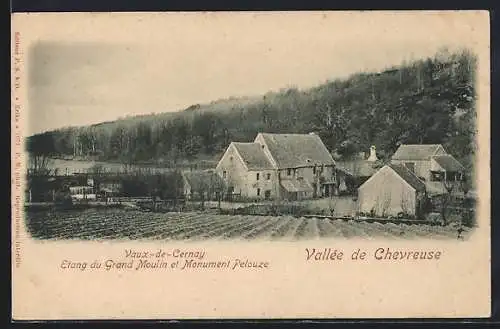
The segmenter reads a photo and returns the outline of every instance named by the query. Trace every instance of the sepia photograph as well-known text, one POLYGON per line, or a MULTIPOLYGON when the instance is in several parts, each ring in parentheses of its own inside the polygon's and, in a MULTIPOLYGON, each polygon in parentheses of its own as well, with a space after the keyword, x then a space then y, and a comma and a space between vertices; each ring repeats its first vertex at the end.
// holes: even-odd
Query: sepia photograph
POLYGON ((131 42, 127 44, 68 41, 38 41, 30 47, 28 57, 29 134, 25 140, 28 161, 25 197, 26 225, 35 239, 313 239, 325 237, 410 238, 466 239, 474 230, 476 193, 476 107, 477 53, 458 39, 426 44, 389 39, 385 44, 370 41, 365 44, 345 38, 345 31, 326 40, 307 42, 308 51, 296 52, 293 47, 305 47, 300 43, 277 43, 275 39, 286 37, 278 32, 263 36, 252 47, 248 38, 225 34, 197 40, 169 35, 170 46, 158 49, 131 42), (266 71, 273 71, 273 79, 267 79, 266 71), (283 55, 288 62, 279 63, 283 55))
POLYGON ((13 313, 19 319, 351 318, 408 317, 450 318, 489 315, 490 304, 489 31, 488 13, 479 11, 365 11, 317 12, 64 13, 13 14, 12 23, 12 191, 13 313))

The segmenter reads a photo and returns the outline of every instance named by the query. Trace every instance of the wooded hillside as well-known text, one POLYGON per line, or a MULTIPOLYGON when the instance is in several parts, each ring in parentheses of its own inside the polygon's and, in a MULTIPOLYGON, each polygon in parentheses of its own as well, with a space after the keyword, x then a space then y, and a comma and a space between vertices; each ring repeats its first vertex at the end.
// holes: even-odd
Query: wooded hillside
POLYGON ((376 145, 380 155, 390 156, 401 143, 442 143, 448 151, 469 167, 475 151, 476 120, 474 84, 477 58, 467 50, 454 53, 442 52, 431 58, 408 63, 377 73, 357 73, 345 79, 334 80, 308 90, 286 89, 255 98, 233 98, 204 105, 194 105, 180 112, 139 116, 85 127, 60 129, 28 137, 27 146, 29 152, 48 155, 96 156, 103 160, 118 160, 127 163, 142 161, 153 161, 173 165, 180 160, 204 158, 217 159, 231 141, 252 141, 258 132, 301 133, 315 132, 319 134, 329 149, 338 156, 348 157, 360 151, 367 151, 371 145, 376 145))

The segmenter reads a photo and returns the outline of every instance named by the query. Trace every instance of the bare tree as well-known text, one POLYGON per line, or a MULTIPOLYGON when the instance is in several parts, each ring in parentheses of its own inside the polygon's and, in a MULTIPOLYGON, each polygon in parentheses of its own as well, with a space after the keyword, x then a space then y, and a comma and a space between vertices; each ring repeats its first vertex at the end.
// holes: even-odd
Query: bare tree
POLYGON ((53 172, 50 168, 52 161, 49 157, 43 154, 30 154, 29 158, 28 171, 28 172, 30 176, 45 176, 49 175, 53 172))
POLYGON ((448 223, 449 206, 450 206, 452 199, 452 193, 455 186, 454 182, 445 179, 445 180, 441 181, 446 192, 441 195, 441 200, 440 211, 443 222, 443 225, 447 225, 448 223))
POLYGON ((465 179, 462 179, 460 183, 460 189, 463 193, 464 194, 464 198, 466 198, 467 195, 471 188, 471 185, 469 181, 465 179))
POLYGON ((375 202, 370 212, 370 216, 375 217, 378 213, 379 215, 380 206, 381 202, 380 201, 380 197, 377 195, 375 202))
POLYGON ((467 195, 471 188, 470 182, 466 180, 462 180, 460 183, 460 189, 463 193, 462 208, 461 215, 461 223, 462 225, 471 226, 473 225, 473 216, 474 218, 473 212, 470 208, 470 204, 469 206, 468 201, 467 195))
POLYGON ((328 199, 329 207, 329 211, 331 216, 334 216, 336 209, 337 204, 338 202, 338 198, 332 197, 328 199))
POLYGON ((408 195, 403 191, 401 195, 401 205, 400 203, 401 209, 404 215, 408 215, 409 213, 410 207, 408 195))
POLYGON ((381 214, 382 212, 382 217, 387 217, 387 211, 389 210, 391 203, 391 196, 389 192, 386 192, 383 199, 382 204, 382 209, 381 214))

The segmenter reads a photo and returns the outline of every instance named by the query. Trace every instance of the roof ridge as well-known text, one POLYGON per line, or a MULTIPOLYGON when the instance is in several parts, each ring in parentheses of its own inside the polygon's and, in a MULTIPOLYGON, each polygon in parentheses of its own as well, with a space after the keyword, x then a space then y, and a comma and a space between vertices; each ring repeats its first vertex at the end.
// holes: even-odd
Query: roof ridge
POLYGON ((401 166, 401 167, 412 175, 416 178, 423 183, 423 180, 418 177, 413 171, 409 170, 406 166, 402 165, 401 166))
POLYGON ((405 166, 401 164, 393 164, 391 163, 387 165, 393 169, 397 174, 411 185, 412 185, 411 182, 409 182, 403 177, 395 170, 394 169, 394 167, 399 168, 408 173, 412 176, 417 179, 418 182, 423 184, 424 186, 425 184, 425 182, 413 172, 410 170, 405 166))

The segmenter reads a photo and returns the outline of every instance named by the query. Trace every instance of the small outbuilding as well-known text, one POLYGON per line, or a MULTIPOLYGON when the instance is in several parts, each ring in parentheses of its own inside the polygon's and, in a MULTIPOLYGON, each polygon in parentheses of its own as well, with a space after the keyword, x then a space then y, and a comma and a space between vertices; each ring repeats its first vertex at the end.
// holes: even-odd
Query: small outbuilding
POLYGON ((419 216, 423 204, 426 200, 426 187, 423 181, 407 168, 402 165, 390 164, 384 166, 374 174, 358 188, 358 207, 360 213, 369 214, 373 216, 379 216, 383 217, 404 215, 402 216, 419 216))
POLYGON ((214 170, 207 170, 203 171, 186 171, 182 173, 184 196, 189 200, 217 200, 222 197, 222 195, 225 189, 225 185, 223 180, 214 170))

